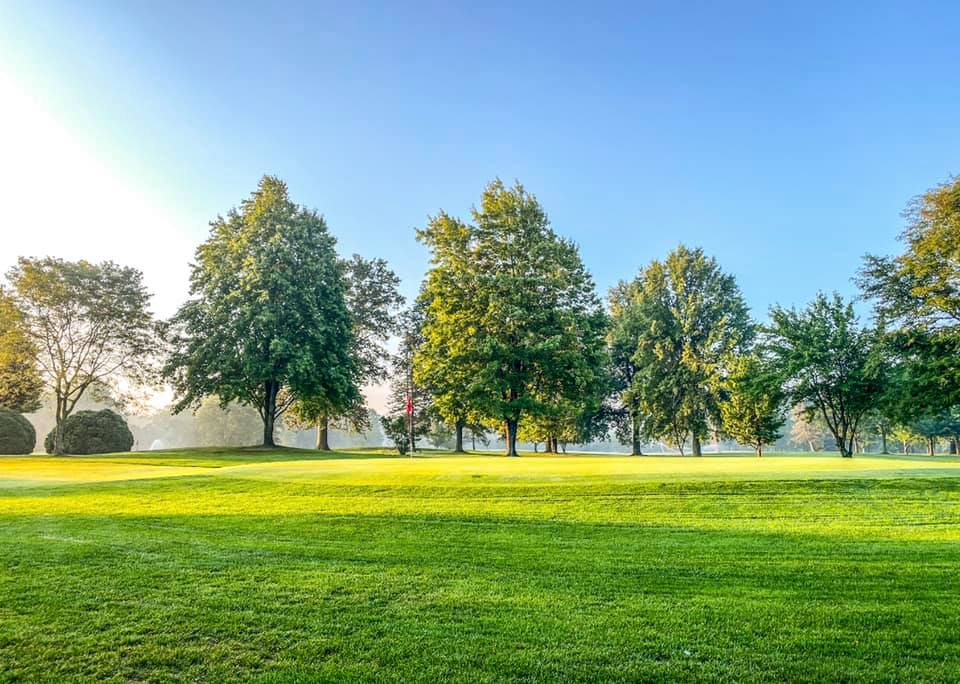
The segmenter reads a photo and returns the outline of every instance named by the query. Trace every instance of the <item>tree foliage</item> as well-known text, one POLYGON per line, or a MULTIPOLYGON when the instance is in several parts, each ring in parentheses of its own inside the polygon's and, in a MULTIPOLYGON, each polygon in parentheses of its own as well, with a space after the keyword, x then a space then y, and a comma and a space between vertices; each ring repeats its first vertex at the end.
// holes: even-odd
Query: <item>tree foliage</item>
POLYGON ((265 176, 248 199, 211 223, 210 237, 198 248, 191 273, 190 298, 168 325, 171 354, 165 370, 178 395, 177 411, 198 405, 204 396, 217 395, 224 404, 235 401, 255 407, 264 423, 263 446, 274 446, 274 422, 296 399, 321 397, 331 409, 344 409, 358 400, 361 370, 354 352, 356 346, 353 322, 346 304, 347 283, 324 219, 316 212, 296 205, 289 199, 286 185, 277 178, 265 176))
POLYGON ((905 246, 904 253, 895 257, 867 256, 858 280, 866 296, 873 299, 879 312, 887 319, 900 322, 908 328, 960 330, 960 178, 953 178, 914 199, 903 214, 908 224, 900 237, 905 246))
MULTIPOLYGON (((81 410, 68 417, 63 426, 62 436, 63 453, 79 455, 124 452, 130 451, 134 442, 133 436, 122 416, 108 409, 97 411, 81 410)), ((44 444, 47 453, 54 453, 55 449, 56 429, 47 435, 44 444)))
POLYGON ((869 410, 874 407, 883 388, 878 371, 878 332, 860 326, 851 304, 844 302, 838 294, 828 297, 821 293, 804 310, 771 308, 771 325, 768 331, 767 344, 779 368, 789 380, 787 386, 790 399, 804 406, 808 418, 818 412, 827 425, 842 456, 850 458, 861 421, 869 410))
POLYGON ((650 437, 653 430, 644 429, 640 402, 631 399, 638 394, 631 388, 640 371, 635 358, 644 324, 642 309, 637 302, 640 284, 639 279, 631 281, 621 281, 609 291, 608 298, 610 325, 607 335, 611 389, 616 404, 611 416, 616 426, 617 435, 621 442, 631 446, 631 455, 641 455, 643 436, 650 437))
POLYGON ((758 457, 762 455, 763 445, 775 442, 780 436, 785 420, 783 409, 786 398, 780 375, 757 354, 744 354, 733 359, 728 365, 727 372, 721 382, 724 399, 720 404, 721 419, 724 433, 735 439, 741 444, 753 446, 758 457))
MULTIPOLYGON (((523 416, 548 416, 554 403, 580 398, 594 387, 597 370, 594 362, 603 343, 603 314, 591 279, 573 243, 555 235, 539 202, 518 183, 509 188, 497 179, 487 186, 469 224, 442 214, 418 235, 432 252, 432 267, 424 291, 427 307, 424 335, 426 342, 419 363, 423 376, 433 380, 447 375, 462 384, 460 389, 470 409, 491 422, 505 426, 508 455, 516 455, 517 428, 523 416)), ((437 396, 449 396, 457 388, 441 380, 437 396)))
POLYGON ((36 433, 33 425, 23 416, 19 412, 4 408, 0 408, 0 455, 16 455, 33 453, 36 443, 36 433))
POLYGON ((43 384, 37 362, 37 349, 26 326, 25 317, 17 307, 12 296, 0 287, 0 408, 6 408, 18 412, 31 413, 40 407, 43 384))
POLYGON ((40 259, 21 258, 7 276, 13 290, 14 305, 23 315, 24 329, 37 353, 37 364, 45 389, 54 396, 56 425, 53 452, 62 453, 62 426, 87 391, 97 389, 122 394, 127 388, 154 381, 157 346, 154 326, 148 306, 150 297, 144 285, 141 271, 107 262, 94 264, 84 261, 72 262, 49 257, 40 259))
MULTIPOLYGON (((387 374, 389 354, 385 344, 396 328, 395 315, 405 299, 398 293, 399 279, 383 259, 365 259, 356 254, 342 263, 347 285, 345 301, 352 320, 354 345, 351 352, 357 364, 360 384, 372 384, 383 381, 387 374)), ((323 394, 299 398, 292 406, 286 421, 293 427, 315 426, 317 431, 317 449, 330 450, 329 433, 331 426, 362 433, 370 428, 368 408, 362 395, 358 393, 354 401, 346 405, 340 405, 323 394)))
POLYGON ((642 271, 632 285, 620 285, 632 310, 619 317, 630 322, 623 343, 629 349, 631 336, 635 336, 635 350, 631 360, 632 378, 629 389, 624 392, 624 402, 635 415, 643 416, 641 435, 648 438, 665 438, 680 449, 689 437, 695 455, 700 455, 700 440, 707 436, 709 427, 720 427, 720 382, 726 361, 745 349, 754 336, 754 325, 734 277, 722 271, 714 258, 707 257, 700 249, 689 249, 681 244, 663 262, 654 261, 642 271))

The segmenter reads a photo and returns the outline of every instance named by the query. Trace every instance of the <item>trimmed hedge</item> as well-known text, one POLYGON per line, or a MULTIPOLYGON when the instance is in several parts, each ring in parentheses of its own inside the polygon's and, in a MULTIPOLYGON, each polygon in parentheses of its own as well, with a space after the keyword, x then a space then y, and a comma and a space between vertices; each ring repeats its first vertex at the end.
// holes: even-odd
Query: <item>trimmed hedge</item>
MULTIPOLYGON (((79 411, 67 418, 64 424, 63 445, 63 453, 80 455, 122 452, 130 451, 134 442, 134 438, 125 421, 120 415, 108 409, 97 411, 79 411)), ((46 437, 44 441, 45 450, 49 454, 54 452, 55 427, 46 437)))
POLYGON ((21 414, 12 410, 0 408, 0 454, 31 454, 36 446, 36 432, 32 424, 21 414))

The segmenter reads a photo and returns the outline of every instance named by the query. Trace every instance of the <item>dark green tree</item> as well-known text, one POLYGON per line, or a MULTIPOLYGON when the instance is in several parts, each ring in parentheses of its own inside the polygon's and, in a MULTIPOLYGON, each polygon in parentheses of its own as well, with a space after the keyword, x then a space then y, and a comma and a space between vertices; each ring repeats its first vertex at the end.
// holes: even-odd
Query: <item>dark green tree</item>
MULTIPOLYGON (((381 382, 386 378, 389 356, 385 344, 396 328, 396 314, 405 299, 398 293, 399 279, 383 259, 368 260, 354 254, 351 259, 344 261, 343 266, 347 284, 346 301, 353 325, 354 341, 353 355, 358 365, 360 381, 364 386, 381 382)), ((288 422, 295 427, 315 426, 317 431, 316 449, 326 451, 330 449, 329 436, 331 424, 340 428, 362 433, 370 428, 368 408, 362 396, 358 394, 356 401, 346 406, 339 406, 324 394, 300 399, 291 408, 288 422)))
MULTIPOLYGON (((69 416, 62 426, 62 447, 65 453, 79 455, 124 452, 130 451, 134 442, 134 438, 123 417, 108 408, 99 411, 81 410, 69 416)), ((57 430, 52 430, 45 439, 44 445, 47 453, 54 453, 57 430)))
POLYGON ((690 249, 681 245, 662 262, 654 261, 642 271, 633 284, 621 286, 630 296, 630 329, 627 337, 636 335, 636 348, 632 358, 633 374, 629 389, 624 394, 624 402, 634 416, 643 416, 641 436, 647 438, 666 438, 680 449, 689 438, 694 456, 701 456, 701 440, 707 436, 711 426, 720 428, 720 381, 726 361, 747 348, 755 333, 755 328, 734 277, 722 271, 714 258, 707 257, 700 249, 690 249))
POLYGON ((555 235, 539 202, 518 183, 509 188, 497 179, 487 186, 469 224, 442 216, 419 235, 432 252, 433 268, 442 270, 438 278, 428 274, 426 292, 429 309, 424 331, 433 359, 446 353, 457 367, 457 382, 468 382, 462 389, 472 411, 490 421, 504 426, 508 455, 516 456, 517 429, 522 417, 548 414, 551 405, 583 395, 595 384, 594 349, 602 345, 602 312, 591 278, 582 264, 576 245, 555 235), (445 294, 448 290, 460 294, 454 304, 445 294))
POLYGON ((32 453, 36 444, 36 434, 34 426, 26 418, 16 411, 0 407, 0 455, 19 455, 32 453))
POLYGON ((472 296, 476 275, 471 258, 472 229, 463 222, 442 212, 430 220, 426 229, 418 231, 418 238, 430 247, 432 254, 431 266, 422 285, 418 303, 423 312, 422 341, 413 358, 414 381, 429 391, 438 416, 454 428, 454 452, 464 451, 464 432, 470 426, 478 426, 484 418, 476 408, 480 400, 472 395, 480 388, 474 383, 479 373, 479 356, 473 346, 473 332, 477 323, 472 296))
POLYGON ((274 446, 275 422, 296 399, 322 397, 332 412, 342 410, 358 401, 361 370, 356 357, 354 324, 346 305, 348 284, 323 217, 290 201, 286 185, 276 177, 265 176, 248 199, 211 223, 210 237, 198 248, 190 282, 191 299, 178 312, 167 327, 172 352, 164 369, 178 396, 177 412, 199 404, 205 396, 216 395, 225 405, 233 400, 256 408, 263 423, 263 446, 274 446))
POLYGON ((777 366, 787 379, 787 389, 791 401, 803 405, 808 419, 818 412, 827 425, 842 456, 851 458, 860 424, 867 412, 877 407, 883 388, 883 381, 878 372, 881 335, 877 331, 861 327, 851 304, 844 302, 838 294, 828 297, 821 293, 803 310, 772 307, 766 342, 777 366))

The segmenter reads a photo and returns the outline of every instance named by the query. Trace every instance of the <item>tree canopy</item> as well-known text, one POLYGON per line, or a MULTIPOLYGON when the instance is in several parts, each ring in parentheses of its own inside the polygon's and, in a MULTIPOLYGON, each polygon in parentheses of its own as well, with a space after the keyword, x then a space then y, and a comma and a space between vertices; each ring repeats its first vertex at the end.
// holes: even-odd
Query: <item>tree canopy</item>
POLYGON ((424 291, 428 309, 424 326, 425 348, 419 357, 426 376, 437 377, 430 365, 444 365, 455 379, 468 380, 463 392, 471 409, 491 422, 504 426, 508 455, 516 455, 517 428, 524 415, 548 416, 554 402, 581 397, 595 385, 595 360, 603 343, 603 315, 592 281, 581 260, 575 244, 555 234, 540 203, 518 183, 510 188, 496 179, 486 187, 470 224, 441 215, 418 235, 431 250, 432 265, 424 291))
POLYGON ((73 262, 49 257, 40 259, 20 258, 17 265, 7 275, 12 286, 14 303, 23 316, 24 328, 37 355, 37 365, 44 388, 55 397, 56 427, 53 442, 53 453, 62 454, 63 425, 87 390, 103 390, 120 394, 130 387, 155 380, 155 361, 158 350, 154 324, 149 309, 149 296, 140 271, 108 262, 93 264, 86 261, 73 262))
POLYGON ((720 403, 720 414, 724 433, 732 437, 742 444, 752 446, 758 457, 762 455, 763 446, 774 442, 780 437, 785 418, 783 411, 786 397, 783 387, 783 378, 771 367, 770 363, 753 352, 735 357, 728 363, 725 375, 720 382, 721 388, 725 395, 720 403))
POLYGON ((625 310, 617 318, 630 323, 621 329, 627 338, 617 343, 636 348, 630 362, 632 379, 623 399, 635 415, 643 415, 643 437, 666 438, 681 449, 688 438, 691 442, 693 454, 701 455, 701 439, 707 436, 710 427, 720 428, 720 395, 718 383, 727 360, 747 347, 754 335, 754 325, 734 277, 722 271, 716 261, 699 250, 680 245, 663 262, 654 261, 644 268, 633 284, 620 286, 627 303, 619 305, 625 310))
POLYGON ((866 296, 873 299, 879 312, 888 320, 900 322, 907 327, 960 329, 960 176, 949 180, 914 199, 903 214, 908 224, 899 237, 905 246, 904 253, 895 257, 867 256, 857 279, 866 296))
POLYGON ((770 310, 771 322, 765 341, 778 366, 787 378, 787 389, 792 402, 804 405, 808 417, 819 412, 828 427, 842 456, 850 458, 861 421, 869 410, 875 406, 883 388, 878 369, 879 336, 876 331, 861 327, 852 306, 835 293, 831 298, 821 293, 805 308, 800 310, 775 307, 770 310))
MULTIPOLYGON (((351 351, 358 368, 358 384, 372 384, 383 381, 387 374, 389 354, 385 345, 391 334, 396 331, 396 313, 405 300, 398 292, 399 279, 383 259, 365 259, 357 254, 342 262, 346 281, 345 301, 352 323, 354 345, 351 351)), ((332 423, 356 432, 363 432, 370 428, 368 409, 363 396, 358 393, 354 401, 347 405, 339 405, 337 397, 331 398, 324 394, 299 398, 291 408, 290 424, 297 427, 316 426, 317 434, 316 446, 320 450, 330 450, 329 431, 332 423)))
POLYGON ((354 323, 346 304, 347 283, 323 216, 291 202, 286 185, 275 177, 265 176, 248 199, 211 223, 210 236, 197 250, 190 281, 190 299, 176 314, 168 326, 171 353, 165 370, 178 395, 177 411, 196 405, 206 396, 215 395, 225 404, 234 400, 257 408, 263 422, 263 446, 274 446, 274 422, 298 398, 322 397, 331 409, 344 409, 358 400, 361 368, 354 352, 356 347, 354 323))

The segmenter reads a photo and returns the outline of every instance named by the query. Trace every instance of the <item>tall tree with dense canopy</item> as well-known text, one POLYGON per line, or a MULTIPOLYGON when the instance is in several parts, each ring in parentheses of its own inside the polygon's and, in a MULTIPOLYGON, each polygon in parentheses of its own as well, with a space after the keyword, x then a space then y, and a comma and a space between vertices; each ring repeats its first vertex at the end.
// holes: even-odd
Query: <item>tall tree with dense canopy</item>
POLYGON ((472 262, 472 229, 460 220, 441 212, 431 219, 427 227, 418 231, 418 238, 430 247, 432 252, 432 266, 426 276, 417 302, 423 314, 422 340, 413 359, 414 379, 418 385, 428 388, 438 414, 454 428, 455 452, 462 452, 464 430, 470 424, 476 425, 484 418, 474 409, 475 402, 471 395, 478 388, 474 381, 479 371, 479 358, 475 353, 472 334, 477 321, 472 298, 475 275, 472 262))
MULTIPOLYGON (((385 345, 396 326, 395 315, 405 299, 398 293, 399 279, 383 259, 365 259, 356 254, 342 263, 347 283, 345 299, 353 324, 354 342, 353 355, 358 365, 361 384, 369 385, 383 381, 386 377, 389 355, 385 345)), ((317 450, 329 451, 329 431, 332 423, 362 433, 370 428, 368 408, 361 394, 354 403, 345 407, 339 407, 324 395, 300 398, 291 408, 291 422, 298 426, 315 425, 317 432, 317 450)))
POLYGON ((335 251, 335 243, 322 216, 290 201, 286 185, 276 177, 265 176, 248 199, 211 223, 210 237, 198 248, 190 279, 190 299, 168 324, 171 353, 165 371, 178 395, 177 412, 199 404, 205 396, 216 395, 224 405, 234 400, 255 407, 263 422, 263 446, 274 446, 275 421, 296 399, 322 396, 332 410, 342 410, 358 400, 360 368, 354 353, 356 347, 354 325, 346 303, 348 285, 335 251))
POLYGON ((655 261, 643 269, 633 285, 621 287, 630 292, 629 307, 632 320, 629 335, 636 335, 636 348, 632 358, 633 377, 623 399, 634 414, 644 416, 643 437, 666 438, 682 450, 685 440, 690 439, 694 456, 701 456, 701 440, 707 436, 710 426, 719 427, 720 380, 726 361, 744 350, 754 336, 754 325, 734 277, 722 271, 716 261, 699 250, 680 245, 663 262, 655 261))
POLYGON ((593 281, 583 265, 575 245, 555 234, 540 203, 518 183, 508 188, 498 179, 486 187, 479 206, 472 211, 472 225, 442 217, 420 232, 420 238, 431 249, 433 264, 426 288, 428 311, 424 332, 430 355, 450 354, 461 379, 470 378, 463 389, 473 411, 505 427, 508 456, 516 456, 517 429, 524 415, 543 415, 550 412, 550 403, 580 396, 595 384, 594 349, 602 346, 603 313, 595 293, 593 281), (447 288, 462 295, 453 304, 446 293, 447 288))
POLYGON ((37 349, 27 329, 24 315, 17 307, 12 296, 0 287, 0 407, 23 413, 30 413, 40 408, 43 385, 37 362, 37 349))
POLYGON ((53 453, 63 454, 63 425, 87 390, 121 393, 126 389, 154 380, 157 343, 154 324, 149 309, 149 296, 140 271, 108 262, 94 264, 84 261, 72 262, 48 257, 40 259, 21 258, 7 276, 12 287, 14 304, 22 314, 25 331, 37 353, 37 363, 44 386, 54 397, 56 426, 52 446, 53 453))
POLYGON ((803 405, 808 419, 815 413, 820 414, 834 438, 842 457, 851 457, 860 424, 867 412, 875 408, 883 390, 882 376, 879 372, 879 333, 861 327, 850 303, 845 303, 838 294, 828 297, 821 293, 803 310, 772 307, 770 314, 772 321, 767 334, 767 344, 780 369, 788 379, 787 390, 792 401, 803 405))

